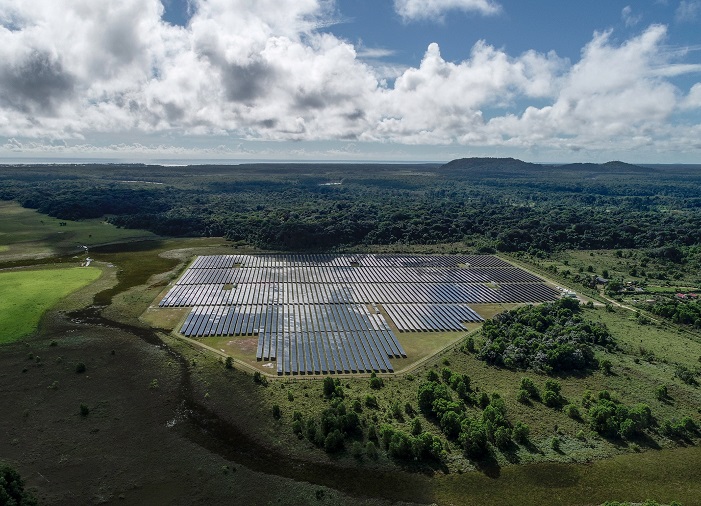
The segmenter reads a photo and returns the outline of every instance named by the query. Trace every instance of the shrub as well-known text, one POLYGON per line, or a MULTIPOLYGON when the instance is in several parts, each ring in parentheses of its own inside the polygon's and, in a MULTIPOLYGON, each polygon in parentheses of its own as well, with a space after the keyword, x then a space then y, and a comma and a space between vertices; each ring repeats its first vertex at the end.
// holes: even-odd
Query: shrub
POLYGON ((512 435, 514 440, 519 443, 526 443, 528 440, 530 429, 528 425, 518 420, 514 426, 512 431, 512 435))
POLYGON ((419 418, 414 418, 411 422, 411 434, 415 436, 421 433, 422 431, 422 426, 421 422, 419 418))
POLYGON ((564 413, 569 417, 575 420, 577 420, 581 419, 581 415, 577 406, 573 404, 567 404, 563 409, 564 413))
POLYGON ((374 460, 378 459, 378 451, 376 446, 374 442, 372 441, 368 441, 365 448, 365 451, 368 457, 374 460))
POLYGON ((358 441, 354 441, 352 445, 351 446, 351 455, 355 458, 359 460, 362 459, 364 453, 364 449, 362 443, 358 441))
POLYGON ((228 369, 233 369, 233 361, 232 357, 228 356, 227 356, 225 360, 225 368, 228 369))
POLYGON ((468 336, 466 339, 465 343, 465 347, 468 352, 473 353, 477 350, 476 349, 474 338, 472 336, 468 336))
POLYGON ((253 379, 254 383, 265 386, 267 386, 268 382, 267 378, 258 371, 255 371, 253 375, 253 379))
POLYGON ((327 453, 333 453, 338 451, 343 448, 343 436, 339 429, 336 429, 331 432, 329 432, 324 441, 324 448, 327 453))
POLYGON ((81 403, 79 408, 81 416, 86 417, 89 415, 90 411, 89 407, 85 404, 81 403))
POLYGON ((80 362, 76 364, 75 368, 75 372, 79 374, 85 373, 87 368, 86 369, 86 365, 82 362, 80 362))
POLYGON ((274 404, 272 407, 272 414, 274 419, 279 420, 281 417, 281 410, 279 405, 278 404, 274 404))
POLYGON ((668 395, 668 390, 666 386, 667 385, 660 385, 655 391, 655 397, 660 401, 667 399, 668 395))
POLYGON ((370 378, 370 388, 375 389, 381 389, 384 385, 383 379, 379 377, 375 376, 374 376, 370 378))
POLYGON ((332 377, 326 376, 323 381, 323 393, 325 398, 331 398, 335 392, 336 386, 334 381, 332 377))
POLYGON ((511 431, 507 427, 501 426, 496 429, 494 433, 494 442, 497 447, 501 449, 507 448, 511 443, 511 431))
POLYGON ((427 374, 427 380, 431 382, 435 382, 439 381, 439 377, 437 372, 435 370, 431 369, 427 374))
POLYGON ((599 367, 604 373, 604 374, 609 375, 612 373, 612 364, 610 360, 606 359, 605 359, 601 361, 600 360, 599 367))
POLYGON ((16 470, 6 465, 0 466, 0 504, 6 505, 27 506, 34 506, 38 503, 36 498, 28 492, 24 490, 24 481, 16 470))
POLYGON ((521 389, 526 391, 529 396, 533 399, 539 399, 540 395, 537 387, 531 379, 527 377, 523 377, 521 380, 520 387, 521 389))
POLYGON ((550 390, 546 390, 543 395, 543 401, 546 406, 551 407, 558 407, 561 402, 561 397, 556 393, 550 390))
POLYGON ((551 449, 557 452, 559 452, 561 443, 559 438, 556 436, 552 438, 550 446, 551 446, 551 449))
POLYGON ((530 402, 530 397, 527 391, 523 389, 520 389, 517 394, 517 401, 524 404, 530 402))
POLYGON ((378 403, 376 397, 373 395, 368 394, 365 398, 365 405, 370 408, 378 408, 378 403))

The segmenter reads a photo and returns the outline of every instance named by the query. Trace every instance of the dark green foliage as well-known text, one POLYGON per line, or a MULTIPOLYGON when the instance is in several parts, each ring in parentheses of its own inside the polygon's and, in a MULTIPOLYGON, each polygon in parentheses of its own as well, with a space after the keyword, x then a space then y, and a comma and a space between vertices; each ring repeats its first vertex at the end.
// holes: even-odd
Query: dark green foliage
POLYGON ((427 374, 427 380, 433 382, 437 382, 439 381, 439 377, 437 372, 435 370, 431 369, 427 374))
POLYGON ((546 406, 556 408, 560 406, 565 402, 564 398, 560 394, 561 389, 561 385, 557 380, 549 379, 545 381, 545 386, 542 397, 543 402, 546 406))
POLYGON ((575 420, 579 420, 581 419, 581 415, 577 406, 573 404, 568 404, 563 408, 563 412, 569 417, 575 420))
POLYGON ((619 164, 575 164, 554 167, 496 158, 456 160, 445 165, 423 165, 420 170, 434 177, 414 177, 416 166, 304 164, 174 167, 95 165, 57 167, 30 166, 6 167, 0 185, 0 197, 63 219, 84 219, 105 216, 117 226, 146 229, 171 236, 222 236, 266 248, 296 250, 354 244, 432 244, 469 238, 477 251, 551 251, 563 249, 607 249, 643 247, 657 248, 659 257, 680 262, 684 246, 697 243, 701 220, 698 202, 699 175, 684 168, 649 169, 619 164), (166 184, 127 186, 116 181, 144 179, 166 184), (342 186, 320 186, 325 182, 342 180, 342 186), (616 221, 611 219, 608 209, 617 209, 616 221), (681 212, 661 213, 661 209, 675 209, 681 212))
POLYGON ((560 450, 560 439, 556 436, 551 439, 551 449, 552 449, 557 452, 561 451, 560 450))
POLYGON ((76 364, 75 368, 75 372, 79 374, 87 372, 86 371, 86 365, 82 362, 80 362, 76 364))
POLYGON ((225 360, 225 368, 228 369, 233 369, 233 361, 232 357, 228 356, 227 356, 225 360))
POLYGON ((663 401, 667 399, 668 395, 668 390, 666 386, 667 385, 661 385, 655 389, 655 396, 658 400, 663 401))
POLYGON ((375 376, 370 378, 370 387, 373 389, 381 389, 384 385, 383 379, 379 377, 375 376))
POLYGON ((689 416, 685 416, 678 420, 666 420, 661 424, 660 431, 663 435, 672 438, 682 438, 690 436, 693 433, 698 431, 698 424, 689 416))
POLYGON ((605 359, 601 361, 600 361, 599 365, 600 369, 605 373, 603 374, 610 375, 612 372, 612 364, 610 360, 606 359, 605 359))
POLYGON ((697 378, 696 380, 697 372, 693 371, 683 365, 680 364, 675 367, 675 376, 685 383, 691 385, 697 385, 698 383, 697 378))
POLYGON ((364 449, 362 443, 359 441, 354 441, 352 445, 351 446, 351 455, 355 458, 359 460, 361 459, 364 453, 364 449))
POLYGON ((454 411, 446 411, 441 417, 440 422, 440 426, 443 433, 450 439, 456 439, 460 433, 461 427, 461 416, 454 411))
POLYGON ((443 382, 450 383, 451 378, 453 374, 451 370, 447 367, 443 367, 441 371, 441 378, 443 382))
POLYGON ((372 441, 368 441, 365 447, 365 451, 367 455, 370 459, 376 460, 378 457, 378 451, 376 446, 374 442, 372 441))
POLYGON ((522 422, 518 421, 514 426, 512 432, 513 439, 517 442, 522 444, 527 442, 529 435, 530 431, 530 427, 526 424, 522 422))
POLYGON ((370 408, 378 408, 378 403, 376 397, 373 395, 368 394, 365 398, 365 405, 370 408))
POLYGON ((446 402, 452 401, 452 398, 448 389, 443 384, 432 381, 428 381, 420 384, 418 391, 418 401, 419 409, 425 414, 436 414, 436 408, 441 406, 439 402, 438 406, 436 402, 442 400, 446 402))
POLYGON ((540 394, 538 389, 534 382, 528 377, 521 378, 520 389, 526 391, 529 397, 536 400, 540 399, 540 394))
POLYGON ((262 374, 258 371, 255 371, 253 375, 253 379, 254 383, 264 386, 267 386, 268 382, 267 378, 262 374))
POLYGON ((272 412, 273 418, 275 418, 277 420, 281 418, 281 410, 279 405, 278 404, 274 404, 272 407, 272 412))
POLYGON ((507 427, 501 426, 496 429, 494 433, 494 443, 497 447, 501 449, 505 449, 509 447, 512 443, 511 438, 511 430, 507 427))
POLYGON ((592 429, 601 434, 611 437, 618 437, 629 438, 651 426, 653 419, 649 406, 642 404, 638 404, 631 408, 613 401, 608 395, 600 396, 598 401, 589 408, 590 425, 592 429))
POLYGON ((473 353, 477 350, 476 349, 474 338, 472 336, 468 336, 465 341, 465 348, 468 352, 473 353))
POLYGON ((517 401, 525 404, 530 402, 530 397, 527 391, 523 389, 520 389, 517 394, 517 401))
POLYGON ((79 407, 79 411, 81 416, 83 417, 87 417, 89 415, 90 411, 89 407, 85 404, 81 403, 79 407))
POLYGON ((485 342, 477 357, 491 364, 512 369, 526 369, 530 368, 547 372, 583 370, 594 368, 597 364, 592 346, 605 346, 614 342, 604 324, 585 321, 581 315, 578 300, 565 298, 552 303, 535 306, 527 306, 497 315, 493 320, 485 322, 482 329, 485 342))
POLYGON ((330 398, 335 394, 336 385, 333 378, 326 376, 323 381, 323 393, 326 398, 330 398))
POLYGON ((488 450, 488 440, 485 428, 480 420, 467 418, 463 421, 459 441, 468 456, 479 459, 487 454, 488 450))
POLYGON ((24 490, 24 481, 16 470, 6 465, 0 465, 0 505, 5 506, 34 506, 38 504, 36 499, 29 492, 24 490))
POLYGON ((416 436, 422 432, 422 425, 420 419, 417 417, 412 420, 410 426, 411 424, 411 431, 412 435, 416 436))
POLYGON ((342 434, 339 429, 335 429, 328 433, 324 441, 324 448, 327 453, 333 453, 338 451, 342 449, 344 444, 344 438, 342 434))
POLYGON ((675 323, 692 326, 701 330, 701 301, 697 300, 685 300, 669 299, 667 300, 659 300, 651 306, 646 307, 647 310, 656 315, 670 320, 675 323))

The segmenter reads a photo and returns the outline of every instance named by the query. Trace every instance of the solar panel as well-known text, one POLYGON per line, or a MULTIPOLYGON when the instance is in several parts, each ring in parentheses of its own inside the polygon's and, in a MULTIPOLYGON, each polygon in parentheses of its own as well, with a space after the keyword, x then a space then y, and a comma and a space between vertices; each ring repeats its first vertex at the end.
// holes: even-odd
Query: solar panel
POLYGON ((189 337, 244 335, 257 336, 256 360, 276 360, 278 374, 307 374, 379 371, 393 371, 389 358, 407 357, 385 315, 389 318, 399 332, 436 332, 465 330, 464 323, 483 321, 469 303, 542 302, 557 299, 558 292, 544 283, 540 278, 501 259, 488 255, 377 255, 290 254, 286 255, 214 255, 197 257, 159 303, 160 307, 192 307, 179 332, 189 337))

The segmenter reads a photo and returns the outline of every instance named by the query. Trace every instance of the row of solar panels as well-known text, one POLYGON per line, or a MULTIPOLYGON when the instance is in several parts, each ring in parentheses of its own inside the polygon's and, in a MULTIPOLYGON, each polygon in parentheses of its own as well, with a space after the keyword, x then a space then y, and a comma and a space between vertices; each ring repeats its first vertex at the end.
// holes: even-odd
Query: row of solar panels
MULTIPOLYGON (((276 369, 278 375, 345 373, 393 372, 393 367, 385 353, 378 347, 385 337, 383 333, 366 331, 364 332, 323 332, 305 333, 297 332, 277 337, 276 369)), ((272 336, 264 334, 259 338, 272 340, 272 336)))
POLYGON ((184 322, 180 332, 189 337, 231 335, 254 335, 265 332, 277 334, 295 331, 310 332, 318 331, 377 330, 390 330, 381 314, 368 311, 366 306, 359 304, 336 304, 330 305, 312 304, 274 304, 262 306, 251 305, 239 306, 198 306, 193 309, 184 322))
POLYGON ((462 266, 471 267, 493 267, 510 268, 511 264, 491 255, 450 255, 444 256, 422 255, 395 255, 349 254, 345 255, 323 254, 280 254, 276 255, 214 255, 198 257, 191 267, 196 268, 227 268, 240 267, 249 268, 321 265, 339 267, 347 267, 352 265, 382 267, 441 267, 445 268, 462 266))
POLYGON ((249 304, 260 305, 292 303, 300 304, 367 303, 498 303, 525 302, 538 303, 557 299, 558 291, 542 283, 504 284, 496 288, 475 284, 411 284, 389 283, 343 284, 309 284, 288 283, 284 284, 240 284, 233 288, 222 285, 175 285, 159 303, 160 307, 169 307, 207 305, 242 305, 249 304))
POLYGON ((435 267, 410 269, 405 268, 371 267, 364 268, 317 266, 308 266, 304 267, 264 267, 253 269, 223 268, 211 269, 191 268, 178 280, 177 285, 196 284, 204 284, 273 283, 366 283, 370 282, 395 283, 510 283, 541 282, 540 278, 521 269, 511 268, 440 269, 435 267))
POLYGON ((467 305, 457 304, 384 304, 383 307, 400 332, 413 332, 460 331, 465 330, 462 322, 480 322, 484 320, 467 305))

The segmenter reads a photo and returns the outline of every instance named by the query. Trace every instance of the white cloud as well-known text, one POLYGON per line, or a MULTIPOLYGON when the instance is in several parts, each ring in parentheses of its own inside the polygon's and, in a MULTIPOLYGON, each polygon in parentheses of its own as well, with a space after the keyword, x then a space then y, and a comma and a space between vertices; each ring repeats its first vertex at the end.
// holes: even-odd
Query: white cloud
POLYGON ((352 44, 318 29, 334 17, 333 2, 321 0, 192 0, 193 12, 188 27, 175 27, 160 20, 163 10, 160 0, 0 0, 0 136, 15 139, 4 151, 14 153, 47 144, 50 150, 65 149, 51 140, 69 140, 69 146, 95 146, 94 137, 127 139, 113 144, 126 151, 145 136, 158 136, 182 143, 206 145, 205 139, 220 138, 239 141, 342 141, 428 145, 499 147, 507 149, 600 150, 614 145, 622 149, 697 150, 699 125, 689 125, 688 114, 701 108, 701 82, 685 92, 675 86, 671 78, 701 72, 701 64, 689 59, 696 53, 670 50, 666 43, 666 27, 654 24, 623 43, 615 42, 611 32, 595 33, 576 62, 532 50, 515 56, 484 41, 477 42, 463 61, 445 61, 437 44, 431 44, 417 67, 401 68, 372 60, 388 54, 352 44), (674 114, 687 114, 685 128, 675 126, 674 114))
POLYGON ((627 27, 631 27, 637 25, 642 19, 642 15, 639 14, 634 16, 632 8, 629 4, 622 9, 621 13, 621 17, 627 27))
POLYGON ((701 0, 682 0, 676 10, 675 15, 675 19, 679 22, 692 22, 696 21, 701 13, 701 0))
POLYGON ((465 12, 475 12, 484 15, 493 15, 501 12, 501 5, 492 0, 394 0, 395 11, 407 22, 426 19, 435 20, 442 20, 446 13, 450 11, 457 10, 465 12))

